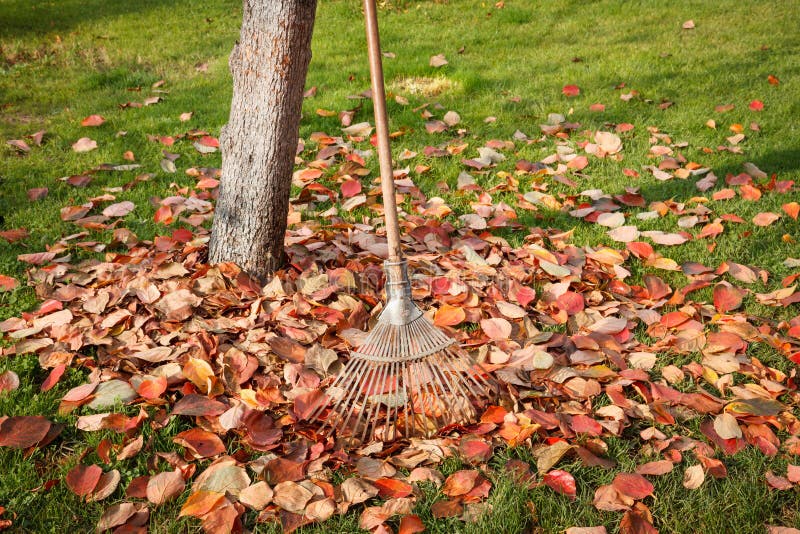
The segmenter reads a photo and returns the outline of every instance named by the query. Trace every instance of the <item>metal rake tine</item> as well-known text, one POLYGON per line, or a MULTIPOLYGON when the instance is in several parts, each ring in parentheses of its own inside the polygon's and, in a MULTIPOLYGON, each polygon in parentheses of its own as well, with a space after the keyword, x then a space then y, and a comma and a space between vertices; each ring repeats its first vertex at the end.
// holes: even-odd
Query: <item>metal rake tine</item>
MULTIPOLYGON (((448 395, 453 391, 442 375, 438 366, 430 364, 430 360, 426 362, 434 381, 439 387, 443 395, 448 395)), ((439 402, 443 408, 442 411, 444 417, 449 411, 452 418, 455 419, 458 417, 451 402, 446 402, 442 399, 439 399, 439 402)))
POLYGON ((409 389, 410 381, 410 375, 408 367, 404 365, 403 368, 403 372, 404 378, 403 385, 405 397, 405 403, 404 407, 405 417, 404 422, 405 432, 404 436, 407 437, 410 435, 409 426, 409 419, 411 415, 413 418, 413 401, 412 397, 413 393, 413 387, 409 389), (409 414, 409 406, 411 409, 411 414, 409 414), (410 394, 406 393, 410 390, 410 394))
MULTIPOLYGON (((445 368, 449 365, 442 361, 441 355, 436 354, 435 360, 442 366, 436 365, 431 366, 443 377, 441 378, 447 382, 449 391, 454 394, 458 393, 465 398, 469 396, 460 385, 458 381, 450 377, 450 374, 446 372, 445 368)), ((469 414, 465 412, 459 407, 457 414, 455 404, 452 402, 451 407, 453 415, 456 419, 460 416, 463 420, 469 418, 469 414)))
POLYGON ((456 361, 461 368, 462 373, 481 391, 487 388, 492 388, 491 384, 479 374, 475 373, 472 369, 472 367, 466 364, 465 357, 449 350, 452 359, 456 361))
POLYGON ((342 429, 347 429, 349 422, 357 410, 359 412, 354 423, 354 430, 357 429, 358 421, 362 418, 368 395, 368 389, 364 388, 364 381, 369 379, 376 371, 373 362, 368 362, 366 374, 362 378, 359 384, 359 387, 348 412, 348 414, 342 425, 342 429), (361 409, 358 410, 359 400, 363 392, 364 397, 361 409))
MULTIPOLYGON (((356 401, 362 390, 362 386, 365 375, 370 372, 370 362, 360 358, 361 366, 358 374, 350 384, 351 386, 346 394, 341 397, 339 402, 335 405, 333 410, 337 413, 339 422, 346 422, 344 414, 339 411, 340 405, 343 410, 347 409, 348 405, 352 407, 357 405, 356 401)), ((341 424, 341 430, 346 431, 346 424, 341 424)))
MULTIPOLYGON (((347 375, 344 380, 335 382, 334 385, 341 384, 337 386, 346 391, 333 405, 331 409, 332 413, 339 415, 339 407, 349 403, 354 393, 358 391, 358 385, 363 374, 367 367, 367 363, 365 359, 358 358, 352 370, 348 372, 345 367, 340 377, 347 375), (349 388, 345 389, 346 384, 349 388)), ((323 430, 329 423, 332 431, 334 422, 333 418, 329 418, 323 424, 322 428, 323 430)))
MULTIPOLYGON (((368 431, 379 411, 380 402, 372 400, 373 407, 369 407, 366 403, 370 397, 375 398, 376 396, 374 388, 380 386, 384 381, 388 371, 388 367, 385 363, 378 366, 377 374, 372 376, 373 380, 365 390, 369 393, 365 399, 365 407, 366 415, 364 419, 364 427, 361 436, 361 440, 363 443, 369 433, 368 431)), ((380 393, 377 397, 380 398, 380 393)))
MULTIPOLYGON (((442 426, 440 419, 444 414, 440 416, 438 414, 440 405, 442 405, 437 389, 433 384, 435 377, 429 369, 426 369, 426 378, 427 380, 426 387, 431 393, 432 398, 431 405, 431 415, 434 421, 434 425, 438 427, 442 426)), ((420 367, 425 370, 425 364, 421 360, 420 367)))

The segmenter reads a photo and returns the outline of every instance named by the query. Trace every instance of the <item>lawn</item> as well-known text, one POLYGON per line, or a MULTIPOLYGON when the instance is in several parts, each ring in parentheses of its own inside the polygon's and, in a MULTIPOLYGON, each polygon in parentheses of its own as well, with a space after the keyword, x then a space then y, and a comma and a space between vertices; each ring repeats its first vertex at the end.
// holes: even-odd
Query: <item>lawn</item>
MULTIPOLYGON (((569 213, 592 202, 593 189, 608 195, 640 194, 646 203, 622 209, 638 231, 688 232, 694 238, 707 223, 722 217, 724 230, 716 237, 691 239, 677 246, 654 244, 655 251, 681 265, 695 261, 716 269, 725 262, 761 268, 770 275, 749 285, 742 311, 784 329, 797 324, 798 305, 767 306, 753 295, 780 290, 784 279, 798 273, 800 225, 782 206, 798 199, 800 171, 800 32, 800 10, 795 2, 633 2, 423 1, 384 1, 381 18, 391 126, 395 159, 427 197, 440 196, 453 212, 442 217, 458 227, 477 195, 459 190, 459 174, 466 172, 498 202, 509 204, 521 226, 492 229, 513 247, 522 247, 531 227, 571 230, 570 244, 625 249, 603 226, 569 213), (576 162, 555 173, 515 173, 520 160, 558 165, 552 154, 581 154, 595 131, 617 132, 624 146, 617 158, 589 156, 585 168, 576 162), (492 139, 507 158, 483 169, 467 163, 492 139), (443 118, 454 110, 461 121, 444 131, 429 133, 425 122, 443 118), (710 168, 717 179, 706 191, 695 184, 708 174, 681 175, 685 168, 710 168), (463 154, 427 157, 425 147, 463 147, 463 154), (758 192, 743 195, 736 177, 749 172, 758 192), (754 217, 770 212, 781 217, 767 225, 753 224, 754 217), (653 172, 665 155, 653 146, 668 150, 674 159, 653 172), (428 61, 441 53, 449 63, 433 68, 428 61), (652 219, 636 215, 659 210, 659 201, 668 209, 652 219), (544 135, 558 124, 567 135, 544 135), (519 189, 498 187, 516 177, 519 189)), ((136 205, 121 225, 146 241, 186 225, 166 225, 153 219, 162 199, 197 184, 187 168, 220 168, 220 152, 202 154, 186 137, 218 136, 227 118, 231 86, 226 59, 238 35, 241 7, 237 2, 63 0, 56 2, 0 1, 0 231, 27 229, 24 239, 0 239, 0 274, 16 279, 20 287, 0 292, 0 322, 36 308, 41 299, 25 274, 30 267, 17 256, 41 251, 81 230, 61 217, 62 209, 110 193, 136 205), (97 149, 78 153, 71 146, 83 136, 97 141, 97 149), (100 127, 81 126, 81 120, 96 113, 106 119, 100 127), (30 200, 33 188, 48 188, 46 197, 30 200), (44 130, 41 147, 29 135, 44 130), (5 143, 24 140, 28 152, 5 143), (174 170, 165 160, 165 152, 174 155, 174 170)), ((78 416, 92 412, 59 413, 59 402, 70 389, 85 382, 92 365, 71 367, 51 391, 39 391, 50 370, 41 368, 35 354, 0 359, 0 370, 18 374, 21 387, 0 394, 0 416, 41 415, 65 425, 56 442, 30 453, 0 446, 0 506, 16 532, 92 531, 108 505, 125 500, 125 487, 132 478, 157 472, 154 452, 183 452, 172 437, 192 427, 187 419, 173 418, 163 427, 143 425, 147 451, 104 467, 119 470, 123 483, 103 502, 84 503, 60 481, 78 462, 99 463, 97 448, 104 439, 118 445, 124 436, 110 430, 86 433, 74 427, 78 416)), ((574 476, 578 492, 574 501, 543 484, 524 488, 502 469, 511 458, 537 464, 529 443, 498 448, 482 469, 493 482, 486 512, 473 523, 434 517, 431 507, 441 495, 432 484, 421 484, 415 510, 430 532, 562 532, 569 527, 604 525, 610 533, 620 531, 622 513, 598 510, 592 503, 597 488, 650 459, 637 435, 649 426, 638 420, 620 436, 604 437, 614 468, 590 467, 573 454, 557 465, 574 476)), ((749 445, 735 454, 723 456, 727 478, 709 477, 699 489, 685 489, 683 467, 651 479, 656 497, 646 501, 660 532, 764 532, 767 524, 800 528, 799 489, 776 490, 764 480, 767 471, 782 475, 800 459, 783 449, 771 457, 749 445)), ((368 88, 369 78, 359 1, 320 1, 312 52, 300 136, 310 148, 317 132, 342 136, 339 112, 351 111, 353 124, 371 120, 371 102, 354 97, 368 88)), ((114 229, 89 230, 57 250, 74 264, 83 258, 102 257, 114 229)), ((151 509, 150 532, 201 531, 197 520, 177 517, 190 488, 181 498, 151 509)), ((685 274, 631 259, 629 284, 643 284, 645 275, 657 275, 673 288, 686 284, 685 274)), ((747 354, 796 379, 796 365, 768 343, 751 343, 747 354)), ((359 532, 359 506, 353 511, 302 531, 359 532)), ((706 441, 697 417, 669 426, 669 433, 706 441)), ((687 365, 701 356, 663 353, 656 367, 687 365)), ((346 223, 363 222, 372 215, 365 205, 338 214, 346 223)), ((244 523, 255 532, 281 531, 276 523, 255 523, 256 513, 249 512, 244 523)), ((452 457, 438 467, 446 477, 468 465, 452 457)), ((333 203, 317 202, 303 217, 320 220, 333 203)), ((712 286, 691 294, 695 302, 712 302, 712 286)), ((781 398, 798 417, 796 388, 781 398)), ((325 175, 319 181, 337 192, 335 177, 325 175)), ((612 403, 604 393, 594 400, 594 409, 612 403)), ((634 332, 643 343, 651 342, 644 327, 634 332)), ((135 416, 139 406, 117 406, 118 410, 135 416)), ((313 159, 309 151, 297 169, 305 169, 313 159)), ((777 435, 783 441, 792 433, 784 426, 777 435)), ((734 372, 735 385, 747 382, 734 372)), ((546 328, 563 333, 564 324, 546 328)))

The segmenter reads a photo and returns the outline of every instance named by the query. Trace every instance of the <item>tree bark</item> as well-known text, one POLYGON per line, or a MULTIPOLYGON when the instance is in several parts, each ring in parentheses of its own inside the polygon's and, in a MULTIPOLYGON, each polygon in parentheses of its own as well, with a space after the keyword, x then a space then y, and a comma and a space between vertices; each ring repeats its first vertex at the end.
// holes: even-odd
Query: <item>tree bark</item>
POLYGON ((233 93, 229 121, 221 131, 222 175, 209 248, 210 263, 234 262, 251 275, 263 279, 281 266, 284 260, 284 240, 287 223, 289 198, 306 75, 311 56, 311 40, 317 0, 244 0, 243 19, 240 37, 230 57, 230 67, 233 77, 233 93))

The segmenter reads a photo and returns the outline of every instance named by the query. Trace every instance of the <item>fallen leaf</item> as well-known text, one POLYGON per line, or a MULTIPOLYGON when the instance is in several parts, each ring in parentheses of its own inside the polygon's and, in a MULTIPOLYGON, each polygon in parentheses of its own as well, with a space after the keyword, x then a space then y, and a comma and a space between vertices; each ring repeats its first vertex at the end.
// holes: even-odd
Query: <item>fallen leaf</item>
POLYGON ((90 151, 96 149, 98 146, 97 142, 87 137, 84 137, 79 139, 72 145, 72 149, 76 152, 81 153, 90 151))
POLYGON ((438 54, 430 57, 429 65, 432 67, 438 68, 448 64, 448 62, 443 54, 438 54))
POLYGON ((612 482, 612 486, 621 493, 635 500, 643 499, 653 494, 654 486, 646 479, 642 475, 634 473, 618 473, 612 482))
POLYGON ((0 446, 24 449, 34 446, 44 439, 48 434, 51 428, 52 423, 44 417, 38 416, 14 416, 0 420, 0 446))
POLYGON ((81 126, 88 127, 96 127, 101 125, 105 122, 105 118, 100 115, 94 114, 88 116, 81 121, 81 126))
MULTIPOLYGON (((18 388, 20 384, 19 380, 19 376, 12 370, 6 370, 0 374, 0 393, 7 391, 12 391, 18 388)), ((2 280, 0 280, 0 284, 2 284, 2 280)))
POLYGON ((568 472, 561 470, 553 470, 544 475, 543 480, 545 484, 558 493, 568 496, 571 500, 575 500, 577 491, 574 477, 568 472))
POLYGON ((70 490, 77 495, 82 497, 92 493, 98 483, 103 472, 101 468, 97 465, 88 465, 78 464, 67 473, 65 481, 70 490))
POLYGON ((182 493, 185 488, 185 483, 182 474, 179 470, 168 472, 163 472, 150 477, 147 484, 146 491, 147 500, 156 505, 159 505, 173 499, 182 493))
POLYGON ((705 474, 702 465, 698 464, 689 467, 685 470, 683 480, 683 486, 690 490, 699 488, 703 483, 705 479, 705 474))
POLYGON ((289 512, 301 514, 313 496, 313 493, 296 482, 286 481, 276 485, 273 490, 273 502, 281 508, 289 512))

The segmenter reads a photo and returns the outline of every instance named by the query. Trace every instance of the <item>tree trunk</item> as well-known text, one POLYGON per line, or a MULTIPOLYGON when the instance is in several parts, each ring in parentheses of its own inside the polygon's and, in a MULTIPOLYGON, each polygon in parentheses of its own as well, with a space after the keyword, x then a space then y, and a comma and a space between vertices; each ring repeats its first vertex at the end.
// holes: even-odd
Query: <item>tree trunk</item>
POLYGON ((233 93, 229 121, 221 131, 222 175, 209 248, 210 263, 233 261, 251 275, 263 279, 282 265, 290 190, 306 74, 311 57, 311 40, 317 0, 244 0, 243 20, 239 39, 230 57, 230 67, 233 77, 233 93))

